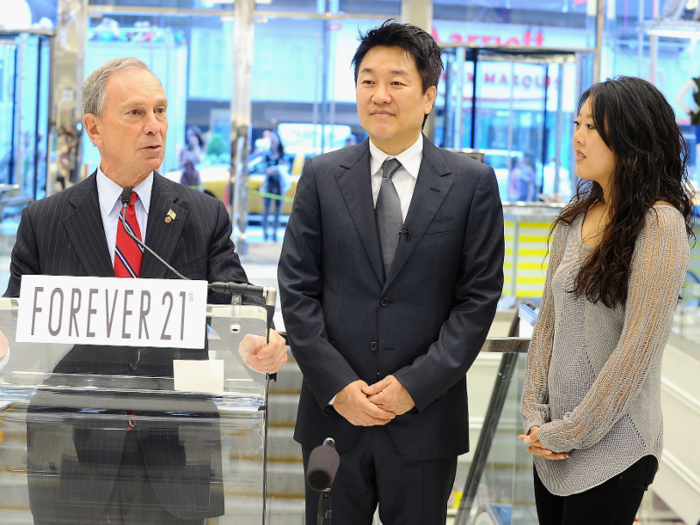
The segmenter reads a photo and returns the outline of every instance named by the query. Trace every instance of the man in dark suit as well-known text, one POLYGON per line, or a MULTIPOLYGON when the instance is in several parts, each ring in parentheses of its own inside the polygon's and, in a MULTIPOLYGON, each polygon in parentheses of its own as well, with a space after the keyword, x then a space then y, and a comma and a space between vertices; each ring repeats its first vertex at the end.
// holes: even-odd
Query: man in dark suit
MULTIPOLYGON (((494 170, 469 158, 437 148, 421 134, 421 126, 432 109, 442 68, 441 50, 429 34, 414 26, 388 21, 364 35, 353 59, 359 119, 370 138, 361 144, 310 159, 304 167, 287 230, 278 271, 284 320, 292 351, 304 375, 295 434, 301 444, 306 466, 311 450, 327 437, 334 437, 341 461, 333 489, 333 525, 369 525, 378 504, 383 525, 434 525, 445 523, 447 502, 454 480, 458 455, 468 452, 468 418, 465 376, 487 336, 502 289, 504 247, 502 210, 494 170)), ((307 490, 307 525, 314 524, 318 494, 307 490)))
MULTIPOLYGON (((169 271, 127 237, 119 219, 122 188, 132 186, 135 195, 126 212, 127 222, 143 241, 187 278, 211 281, 248 282, 230 238, 232 227, 222 202, 165 179, 155 171, 162 164, 167 130, 167 101, 161 84, 139 59, 127 58, 110 61, 89 76, 83 90, 84 128, 102 155, 99 169, 86 180, 69 189, 27 207, 23 213, 11 259, 11 277, 5 296, 19 296, 22 276, 33 274, 112 277, 174 278, 169 271)), ((224 508, 217 408, 206 396, 177 398, 171 396, 95 393, 89 396, 61 394, 47 388, 38 390, 28 410, 28 467, 30 504, 36 523, 202 524, 206 518, 223 514, 224 508), (171 409, 188 416, 173 424, 167 414, 171 409), (60 414, 68 425, 61 427, 55 414, 60 414)), ((163 389, 172 388, 173 359, 208 359, 206 350, 76 346, 60 359, 53 372, 62 386, 72 376, 79 387, 82 374, 147 376, 162 379, 163 389)), ((239 349, 251 369, 274 374, 286 361, 286 346, 280 335, 273 331, 268 345, 264 337, 246 336, 239 349)), ((210 292, 208 303, 230 303, 231 295, 210 292)))

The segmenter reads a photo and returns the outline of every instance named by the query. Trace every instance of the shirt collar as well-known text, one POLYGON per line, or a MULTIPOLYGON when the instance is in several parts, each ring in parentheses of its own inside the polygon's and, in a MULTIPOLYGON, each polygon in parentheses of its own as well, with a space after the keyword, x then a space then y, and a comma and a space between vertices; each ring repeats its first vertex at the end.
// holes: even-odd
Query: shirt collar
MULTIPOLYGON (((100 204, 105 213, 110 214, 118 204, 123 188, 107 177, 98 165, 97 171, 96 182, 100 204)), ((136 192, 147 214, 149 213, 152 189, 154 176, 152 171, 151 174, 134 188, 134 192, 136 192)))
MULTIPOLYGON (((410 147, 394 157, 400 162, 405 170, 416 179, 419 172, 422 159, 423 143, 423 134, 421 133, 417 141, 410 147)), ((370 138, 369 143, 371 167, 371 174, 376 175, 386 159, 392 157, 375 146, 370 138)))

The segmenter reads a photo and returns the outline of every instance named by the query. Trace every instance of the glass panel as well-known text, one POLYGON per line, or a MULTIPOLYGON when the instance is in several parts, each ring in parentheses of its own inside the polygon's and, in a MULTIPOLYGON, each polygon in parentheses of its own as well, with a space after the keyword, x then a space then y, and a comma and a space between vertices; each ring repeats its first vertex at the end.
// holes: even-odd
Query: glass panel
POLYGON ((2 36, 0 40, 0 124, 0 170, 0 183, 7 184, 13 182, 14 164, 14 158, 13 145, 14 141, 15 97, 16 59, 17 47, 14 37, 2 36))
POLYGON ((339 0, 339 12, 344 13, 358 13, 376 15, 400 17, 401 11, 401 0, 383 0, 378 2, 371 0, 339 0))
POLYGON ((651 71, 652 60, 649 51, 649 35, 643 33, 638 41, 637 35, 624 35, 618 38, 613 37, 608 61, 604 62, 603 78, 621 75, 640 76, 648 80, 653 72, 656 87, 662 92, 675 111, 676 117, 688 146, 690 155, 689 160, 690 175, 696 187, 700 186, 700 171, 698 165, 700 146, 700 126, 693 125, 687 110, 696 111, 698 106, 694 98, 692 79, 700 76, 700 44, 696 37, 698 33, 694 27, 689 29, 680 22, 663 21, 659 23, 659 32, 670 31, 669 36, 658 36, 658 53, 655 71, 651 71))
POLYGON ((347 144, 363 141, 366 136, 357 116, 354 79, 350 62, 358 44, 357 39, 358 29, 366 30, 379 24, 382 20, 337 20, 331 21, 269 18, 258 21, 255 27, 254 58, 252 72, 252 149, 250 158, 251 180, 250 185, 248 242, 265 241, 263 229, 259 227, 267 215, 269 222, 267 239, 282 239, 282 233, 304 162, 309 157, 343 147, 347 144), (290 174, 283 200, 274 193, 259 191, 269 187, 265 173, 268 163, 265 159, 270 147, 269 135, 271 131, 277 131, 284 147, 287 166, 290 174), (275 204, 278 200, 282 202, 279 232, 274 227, 275 204), (269 198, 269 213, 265 214, 263 197, 269 198))
POLYGON ((549 79, 543 66, 519 63, 480 61, 477 65, 477 75, 484 76, 484 81, 477 85, 477 117, 475 147, 486 152, 485 162, 493 167, 496 172, 502 200, 534 201, 536 192, 537 173, 541 173, 540 155, 543 147, 543 124, 546 90, 549 79))
POLYGON ((0 27, 7 29, 27 29, 31 28, 44 29, 50 29, 55 28, 57 12, 57 1, 35 0, 13 0, 2 4, 3 13, 0 27))
POLYGON ((46 195, 50 50, 49 37, 33 34, 22 33, 14 35, 0 35, 0 269, 0 286, 3 290, 8 278, 9 255, 13 245, 22 209, 29 203, 46 195))
MULTIPOLYGON (((265 376, 246 368, 237 348, 245 333, 265 334, 267 313, 262 307, 209 306, 208 350, 188 350, 19 343, 15 341, 16 300, 0 299, 0 328, 9 341, 9 359, 0 371, 0 430, 3 436, 0 469, 3 473, 3 492, 0 513, 0 523, 31 523, 32 518, 50 520, 58 510, 76 524, 96 523, 93 512, 141 512, 141 516, 175 515, 198 519, 219 516, 217 524, 261 523, 263 503, 264 407, 267 386, 265 376), (207 359, 223 368, 223 384, 206 391, 178 386, 177 362, 186 355, 191 359, 207 359), (154 493, 143 497, 138 508, 107 502, 116 485, 122 492, 136 489, 144 476, 150 481, 142 487, 154 493)), ((7 344, 0 349, 4 357, 7 344)))
MULTIPOLYGON (((0 184, 19 184, 19 193, 31 199, 45 195, 46 173, 46 147, 48 118, 49 41, 48 37, 24 33, 0 37, 0 113, 3 117, 0 121, 0 184)), ((11 195, 5 195, 6 201, 11 195)))
POLYGON ((595 47, 596 19, 596 2, 572 0, 547 0, 535 3, 528 0, 503 0, 495 2, 490 0, 469 0, 465 2, 457 2, 449 0, 439 0, 433 3, 434 33, 440 42, 455 42, 482 45, 525 47, 542 47, 572 49, 590 49, 595 47))
POLYGON ((460 502, 463 506, 468 490, 477 490, 468 515, 464 509, 459 517, 457 525, 502 525, 511 523, 511 513, 515 495, 514 488, 514 465, 518 447, 524 448, 517 436, 522 432, 519 414, 520 393, 517 370, 525 361, 527 355, 502 354, 495 383, 491 383, 489 409, 484 419, 478 443, 473 443, 474 453, 471 468, 477 468, 478 457, 486 454, 485 466, 475 486, 467 487, 464 480, 459 487, 459 491, 464 487, 460 502), (490 411, 499 406, 503 406, 500 415, 490 411), (490 441, 485 437, 492 434, 494 438, 490 441))
POLYGON ((444 53, 446 72, 439 88, 436 106, 436 123, 435 142, 443 147, 476 149, 485 152, 485 162, 495 168, 502 199, 511 201, 564 200, 570 196, 573 186, 571 166, 573 162, 571 152, 572 126, 578 90, 577 79, 580 70, 589 64, 575 64, 575 56, 582 58, 588 54, 565 54, 546 57, 527 53, 513 55, 461 48, 447 48, 444 53), (473 99, 474 88, 477 94, 476 106, 473 99), (476 75, 473 69, 476 58, 476 75))
POLYGON ((94 5, 149 8, 186 9, 231 9, 234 0, 89 0, 89 5, 94 5))
MULTIPOLYGON (((271 12, 278 12, 347 13, 377 14, 399 16, 401 0, 383 0, 379 3, 368 0, 256 0, 256 10, 271 12)), ((90 0, 90 5, 103 5, 127 7, 135 6, 140 7, 198 9, 229 9, 234 4, 233 0, 90 0)))
MULTIPOLYGON (((160 172, 168 178, 206 191, 223 200, 230 162, 230 100, 233 88, 233 18, 193 16, 120 15, 90 19, 84 69, 86 76, 110 59, 132 56, 142 59, 159 79, 163 85, 168 102, 168 130, 165 156, 160 172)), ((84 174, 89 174, 97 167, 100 157, 97 149, 84 133, 83 154, 84 174)))
MULTIPOLYGON (((513 491, 512 524, 525 525, 538 525, 534 496, 533 467, 533 456, 525 450, 526 446, 519 439, 515 449, 515 460, 513 466, 513 491)), ((513 383, 519 393, 522 393, 527 355, 520 355, 513 383)), ((520 407, 522 399, 520 394, 515 410, 516 425, 518 433, 522 432, 520 417, 520 407)))

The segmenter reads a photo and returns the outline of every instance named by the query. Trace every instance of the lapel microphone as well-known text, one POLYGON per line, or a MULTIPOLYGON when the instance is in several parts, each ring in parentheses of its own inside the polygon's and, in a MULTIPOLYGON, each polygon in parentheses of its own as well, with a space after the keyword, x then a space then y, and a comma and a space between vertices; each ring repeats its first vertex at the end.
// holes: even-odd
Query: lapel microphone
MULTIPOLYGON (((122 211, 120 215, 120 220, 124 229, 128 236, 132 239, 144 250, 150 254, 161 264, 167 269, 179 278, 185 280, 191 280, 179 272, 139 239, 127 225, 125 219, 127 208, 130 203, 133 192, 133 188, 129 186, 123 188, 121 195, 122 211)), ((257 296, 264 297, 267 293, 266 287, 241 283, 215 282, 213 283, 208 283, 208 288, 215 291, 231 294, 240 295, 257 296)))

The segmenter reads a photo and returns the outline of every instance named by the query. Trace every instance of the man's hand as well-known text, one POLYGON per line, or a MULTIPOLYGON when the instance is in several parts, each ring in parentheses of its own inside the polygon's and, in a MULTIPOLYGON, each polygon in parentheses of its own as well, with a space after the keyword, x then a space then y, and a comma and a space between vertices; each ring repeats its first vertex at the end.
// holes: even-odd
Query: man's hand
POLYGON ((368 400, 380 408, 397 416, 405 413, 415 407, 415 403, 407 390, 392 374, 381 381, 370 386, 365 386, 362 391, 368 396, 368 400))
POLYGON ((523 441, 530 444, 525 450, 536 456, 540 456, 552 460, 562 460, 570 457, 569 453, 555 453, 544 447, 537 435, 538 426, 533 426, 528 435, 520 435, 519 438, 523 441))
POLYGON ((363 390, 368 387, 364 381, 358 380, 344 387, 337 395, 332 405, 335 410, 348 421, 355 426, 367 426, 384 425, 393 419, 394 414, 386 411, 370 402, 363 390))
POLYGON ((266 337, 247 334, 240 343, 238 351, 248 367, 259 372, 272 374, 280 371, 287 361, 287 353, 285 340, 276 330, 271 330, 270 333, 269 343, 266 342, 266 337))

